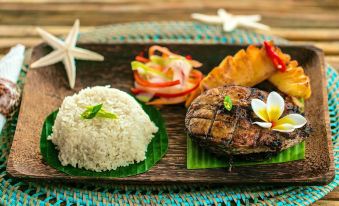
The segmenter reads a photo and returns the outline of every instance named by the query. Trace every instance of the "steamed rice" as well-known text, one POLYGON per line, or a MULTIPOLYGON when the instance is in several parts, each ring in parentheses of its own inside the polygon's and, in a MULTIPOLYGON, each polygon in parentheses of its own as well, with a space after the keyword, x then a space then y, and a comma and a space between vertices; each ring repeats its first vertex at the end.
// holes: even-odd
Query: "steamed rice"
POLYGON ((63 166, 69 165, 99 172, 99 171, 114 170, 118 167, 124 166, 145 160, 145 156, 148 145, 158 129, 141 107, 131 96, 126 93, 119 90, 107 87, 98 86, 84 89, 77 94, 65 98, 60 108, 53 127, 53 131, 52 135, 48 137, 56 146, 59 151, 59 159, 63 166), (96 117, 92 119, 82 119, 81 116, 87 106, 92 106, 103 103, 102 108, 117 115, 118 119, 109 119, 96 117))

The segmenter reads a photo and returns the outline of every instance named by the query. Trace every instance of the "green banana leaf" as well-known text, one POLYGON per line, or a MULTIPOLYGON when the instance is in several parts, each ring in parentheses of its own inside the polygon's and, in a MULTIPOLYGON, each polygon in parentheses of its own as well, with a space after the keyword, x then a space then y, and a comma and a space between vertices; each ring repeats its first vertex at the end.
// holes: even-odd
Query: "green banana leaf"
POLYGON ((145 112, 149 115, 150 119, 154 122, 159 129, 155 136, 152 140, 148 147, 146 154, 146 160, 141 162, 129 165, 125 167, 119 167, 115 170, 113 170, 102 172, 96 172, 83 169, 76 168, 71 166, 62 166, 58 158, 58 150, 56 150, 55 145, 49 140, 46 139, 52 132, 52 128, 57 115, 58 111, 55 111, 49 115, 46 119, 44 123, 40 141, 40 150, 44 161, 51 166, 56 169, 67 174, 75 176, 82 176, 105 177, 125 177, 135 175, 146 172, 160 160, 167 153, 168 147, 168 138, 167 134, 164 120, 159 112, 156 108, 140 103, 145 112))
MULTIPOLYGON (((203 149, 195 142, 189 137, 187 137, 187 169, 197 169, 218 168, 229 167, 229 162, 216 157, 215 155, 204 149, 203 149)), ((232 166, 243 166, 263 164, 269 164, 280 163, 298 160, 301 160, 305 158, 305 141, 298 144, 277 154, 268 159, 263 161, 253 162, 254 161, 248 162, 233 162, 232 166)))

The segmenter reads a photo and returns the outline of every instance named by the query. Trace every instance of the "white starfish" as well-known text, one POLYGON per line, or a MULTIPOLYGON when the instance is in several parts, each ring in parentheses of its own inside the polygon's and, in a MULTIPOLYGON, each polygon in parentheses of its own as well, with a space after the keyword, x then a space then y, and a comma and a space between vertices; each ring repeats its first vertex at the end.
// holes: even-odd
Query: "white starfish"
POLYGON ((51 34, 40 28, 36 28, 38 32, 44 40, 47 43, 55 50, 31 64, 31 68, 41 67, 51 65, 56 63, 62 61, 65 67, 65 68, 69 82, 70 88, 74 88, 76 76, 76 70, 75 59, 84 60, 101 61, 105 60, 103 56, 97 53, 91 51, 76 47, 76 43, 79 31, 79 20, 77 19, 74 24, 64 42, 51 34))
POLYGON ((223 9, 218 9, 217 14, 219 15, 206 15, 202 14, 194 13, 190 16, 194 19, 208 23, 223 24, 223 30, 227 32, 233 31, 237 26, 247 27, 252 28, 265 30, 269 30, 269 26, 259 23, 257 22, 261 20, 261 15, 233 15, 227 12, 223 9))

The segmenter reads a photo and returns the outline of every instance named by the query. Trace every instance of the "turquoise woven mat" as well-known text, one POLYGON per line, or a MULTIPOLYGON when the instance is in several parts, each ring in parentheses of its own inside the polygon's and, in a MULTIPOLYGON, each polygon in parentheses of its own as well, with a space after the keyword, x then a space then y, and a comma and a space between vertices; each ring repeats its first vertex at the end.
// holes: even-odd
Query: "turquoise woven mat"
MULTIPOLYGON (((292 186, 288 187, 266 186, 241 186, 237 187, 196 185, 143 185, 139 186, 127 185, 113 185, 109 187, 93 186, 75 184, 61 185, 37 183, 30 183, 13 179, 8 176, 5 170, 6 162, 16 125, 16 117, 8 122, 1 135, 0 166, 0 203, 4 205, 116 205, 152 204, 173 205, 206 205, 210 204, 221 205, 240 205, 244 204, 263 205, 307 205, 323 197, 338 185, 339 157, 339 105, 339 95, 338 91, 339 85, 338 73, 328 65, 327 71, 329 107, 336 168, 336 179, 326 186, 292 186)), ((272 39, 280 43, 289 43, 282 39, 239 29, 226 35, 219 26, 212 26, 191 22, 142 22, 136 23, 115 25, 99 28, 92 32, 82 34, 80 38, 81 42, 105 42, 109 43, 124 42, 153 42, 157 43, 166 42, 212 43, 259 43, 266 39, 272 39)))

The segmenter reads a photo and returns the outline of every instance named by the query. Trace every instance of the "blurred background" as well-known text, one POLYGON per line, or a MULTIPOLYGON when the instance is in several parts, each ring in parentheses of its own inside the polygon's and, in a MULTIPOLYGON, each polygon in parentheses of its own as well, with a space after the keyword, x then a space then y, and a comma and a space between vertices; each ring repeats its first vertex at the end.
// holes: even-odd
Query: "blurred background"
POLYGON ((256 1, 254 0, 232 0, 228 1, 206 0, 91 0, 0 0, 0 55, 4 53, 9 47, 17 43, 21 43, 27 46, 31 46, 35 45, 41 41, 35 30, 35 26, 39 25, 51 33, 58 35, 67 34, 75 19, 79 18, 81 22, 81 31, 86 31, 91 29, 96 26, 118 23, 137 21, 189 20, 191 20, 190 14, 194 12, 209 14, 216 14, 217 8, 223 8, 234 14, 258 14, 262 15, 262 23, 269 25, 272 29, 270 33, 281 36, 298 44, 311 43, 323 49, 326 55, 326 60, 334 66, 339 68, 339 1, 335 0, 289 0, 285 1, 267 0, 256 1))
POLYGON ((285 38, 299 44, 310 43, 322 48, 325 52, 327 61, 333 65, 339 67, 339 1, 335 0, 289 0, 285 1, 267 0, 256 1, 252 0, 232 0, 228 1, 206 0, 94 0, 0 0, 0 53, 4 53, 9 47, 17 43, 21 43, 27 46, 31 46, 35 45, 41 41, 35 30, 35 26, 41 26, 50 32, 59 35, 66 34, 76 18, 81 19, 81 31, 89 30, 96 26, 118 23, 137 21, 189 20, 191 20, 190 14, 194 12, 209 14, 216 14, 217 8, 223 8, 234 14, 258 14, 262 15, 262 22, 272 27, 271 33, 285 38))

